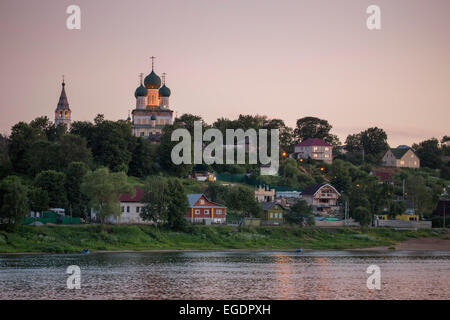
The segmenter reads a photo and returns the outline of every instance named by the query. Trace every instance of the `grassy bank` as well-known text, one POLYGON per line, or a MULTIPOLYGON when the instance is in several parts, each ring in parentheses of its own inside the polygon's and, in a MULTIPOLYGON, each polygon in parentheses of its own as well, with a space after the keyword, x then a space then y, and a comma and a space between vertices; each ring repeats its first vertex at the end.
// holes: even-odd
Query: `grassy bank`
POLYGON ((430 230, 408 231, 397 231, 386 229, 369 230, 349 229, 336 229, 332 230, 316 229, 302 229, 295 227, 273 227, 241 228, 222 226, 218 227, 210 226, 194 226, 190 233, 175 232, 150 226, 91 226, 45 226, 41 227, 21 226, 14 232, 0 231, 0 253, 35 252, 62 253, 79 252, 87 247, 93 251, 104 250, 210 250, 233 249, 294 249, 298 248, 317 249, 347 249, 380 246, 390 246, 405 240, 422 237, 449 237, 441 232, 430 230))

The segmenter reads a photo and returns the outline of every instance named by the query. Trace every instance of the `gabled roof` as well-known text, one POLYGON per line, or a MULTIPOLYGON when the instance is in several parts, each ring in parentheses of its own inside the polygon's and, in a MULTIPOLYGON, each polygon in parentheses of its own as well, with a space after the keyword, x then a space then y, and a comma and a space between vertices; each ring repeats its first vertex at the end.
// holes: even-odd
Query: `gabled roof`
POLYGON ((207 201, 211 203, 215 206, 221 207, 225 207, 225 206, 214 202, 209 200, 204 194, 189 194, 187 195, 188 199, 189 207, 190 208, 194 207, 197 201, 203 196, 207 201))
POLYGON ((302 147, 313 146, 324 146, 331 147, 331 145, 324 141, 324 140, 316 138, 309 138, 296 145, 296 147, 298 146, 302 147))
POLYGON ((187 195, 188 199, 189 207, 191 207, 195 205, 195 204, 200 198, 203 194, 189 194, 187 195))
POLYGON ((133 197, 129 194, 121 194, 119 198, 120 202, 141 202, 143 196, 144 196, 144 190, 138 187, 134 187, 135 191, 135 196, 133 197))
POLYGON ((273 208, 273 207, 278 206, 282 209, 284 209, 282 205, 276 202, 262 202, 260 203, 263 210, 264 211, 266 211, 273 208))
POLYGON ((336 193, 340 195, 340 193, 332 186, 329 184, 324 183, 320 184, 317 184, 311 185, 307 187, 302 191, 301 195, 315 195, 319 190, 325 186, 328 186, 332 188, 336 193))
POLYGON ((414 151, 410 148, 398 147, 400 148, 392 148, 390 149, 396 159, 401 159, 410 149, 414 154, 414 151))

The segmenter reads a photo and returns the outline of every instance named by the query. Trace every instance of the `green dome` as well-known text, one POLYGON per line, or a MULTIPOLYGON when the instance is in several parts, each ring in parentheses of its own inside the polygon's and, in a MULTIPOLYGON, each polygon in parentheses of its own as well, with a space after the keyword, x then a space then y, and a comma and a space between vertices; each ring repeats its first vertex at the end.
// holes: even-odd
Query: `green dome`
POLYGON ((159 96, 164 97, 170 97, 171 93, 170 89, 164 84, 159 90, 159 96))
POLYGON ((159 89, 161 85, 161 79, 152 69, 152 71, 144 80, 144 84, 147 89, 159 89))
POLYGON ((148 91, 147 90, 142 84, 136 89, 135 94, 136 99, 138 97, 143 97, 147 96, 148 91))

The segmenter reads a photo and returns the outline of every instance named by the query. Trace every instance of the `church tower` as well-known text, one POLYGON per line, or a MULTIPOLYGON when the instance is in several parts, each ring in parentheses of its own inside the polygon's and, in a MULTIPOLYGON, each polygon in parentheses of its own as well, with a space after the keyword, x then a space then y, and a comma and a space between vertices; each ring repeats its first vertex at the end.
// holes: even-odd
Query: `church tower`
POLYGON ((165 85, 166 80, 165 74, 163 74, 163 83, 161 82, 161 78, 155 73, 154 62, 155 57, 151 57, 152 63, 152 68, 150 74, 143 80, 143 75, 140 76, 140 86, 135 90, 136 106, 132 113, 131 125, 132 127, 132 133, 134 136, 146 138, 156 143, 159 142, 164 126, 173 124, 173 112, 169 107, 169 98, 171 94, 170 89, 165 85))
POLYGON ((57 107, 55 111, 55 126, 57 126, 60 124, 66 124, 67 128, 69 128, 71 123, 71 112, 65 90, 65 85, 64 78, 62 84, 62 89, 61 93, 57 107))

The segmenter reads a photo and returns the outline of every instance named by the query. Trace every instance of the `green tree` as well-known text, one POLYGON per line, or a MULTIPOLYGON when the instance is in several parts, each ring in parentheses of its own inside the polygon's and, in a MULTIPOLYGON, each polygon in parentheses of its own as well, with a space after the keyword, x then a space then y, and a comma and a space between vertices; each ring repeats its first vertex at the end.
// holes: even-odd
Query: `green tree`
POLYGON ((435 204, 433 201, 433 196, 431 190, 429 190, 426 184, 426 180, 421 176, 413 175, 415 176, 409 176, 406 181, 406 190, 408 198, 412 201, 414 208, 418 214, 430 215, 435 208, 435 204))
POLYGON ((156 162, 157 158, 157 146, 153 144, 146 139, 141 138, 137 138, 136 146, 132 154, 132 159, 129 165, 129 169, 128 174, 132 176, 139 177, 144 177, 153 174, 157 173, 159 167, 156 162))
POLYGON ((18 173, 27 173, 29 167, 29 163, 25 159, 25 154, 36 141, 41 140, 46 140, 47 138, 43 131, 30 125, 24 122, 20 122, 12 127, 11 131, 9 149, 9 155, 15 171, 18 173))
POLYGON ((0 222, 10 226, 20 224, 22 219, 28 212, 28 207, 27 188, 21 181, 19 177, 15 176, 8 176, 0 182, 0 222))
POLYGON ((439 145, 439 141, 435 138, 423 141, 418 144, 413 144, 412 148, 415 149, 417 155, 421 161, 420 163, 422 167, 427 167, 433 169, 437 169, 441 168, 442 164, 442 151, 439 145))
POLYGON ((81 191, 89 200, 89 204, 95 211, 101 222, 105 223, 107 217, 113 216, 117 217, 121 214, 119 198, 120 194, 130 194, 135 195, 135 191, 131 184, 128 183, 126 174, 123 172, 110 172, 108 168, 103 167, 96 170, 85 175, 81 187, 81 191))
POLYGON ((296 127, 294 131, 294 135, 297 142, 303 141, 309 138, 316 138, 321 139, 333 145, 339 144, 338 138, 334 135, 330 134, 332 127, 327 120, 320 119, 315 117, 305 117, 297 120, 296 127))
POLYGON ((49 202, 50 200, 47 191, 39 187, 31 187, 28 191, 28 195, 29 205, 30 209, 36 213, 40 213, 48 209, 49 209, 49 202))
POLYGON ((387 136, 386 132, 382 129, 377 127, 373 127, 366 130, 359 133, 360 134, 349 135, 346 140, 346 150, 351 153, 356 153, 364 151, 366 161, 370 162, 375 163, 379 162, 386 151, 389 147, 387 143, 387 136))
MULTIPOLYGON (((173 147, 179 142, 171 141, 171 138, 173 131, 179 128, 186 128, 181 124, 179 123, 172 126, 164 126, 161 138, 161 142, 158 148, 159 159, 161 167, 166 171, 174 176, 183 178, 188 176, 192 172, 193 164, 185 164, 175 165, 172 161, 171 154, 173 147)), ((193 158, 192 153, 191 154, 191 163, 193 158)), ((193 147, 191 151, 193 152, 193 147)), ((190 137, 193 139, 193 136, 190 137)))
POLYGON ((360 206, 359 206, 355 208, 352 213, 352 217, 363 227, 368 226, 371 222, 371 213, 367 208, 360 206))
POLYGON ((66 177, 65 188, 67 196, 69 213, 71 212, 73 217, 85 217, 88 210, 88 200, 81 190, 81 186, 83 182, 84 177, 88 172, 89 170, 85 163, 81 162, 73 162, 69 164, 66 173, 66 177))
POLYGON ((65 185, 66 177, 63 172, 59 172, 52 170, 41 171, 35 178, 34 183, 34 187, 38 187, 46 191, 49 197, 49 206, 52 208, 65 208, 67 204, 67 199, 65 189, 65 185))
POLYGON ((314 225, 313 211, 311 206, 304 200, 298 200, 290 209, 285 218, 287 222, 294 224, 302 225, 306 223, 308 225, 314 225))
POLYGON ((186 221, 184 217, 188 209, 188 202, 187 197, 182 184, 180 180, 175 178, 170 178, 168 181, 169 197, 169 201, 167 211, 167 222, 169 227, 173 230, 183 230, 186 225, 186 221))
POLYGON ((170 192, 168 182, 166 178, 157 176, 158 177, 148 177, 144 184, 144 194, 142 202, 145 203, 141 211, 140 215, 142 219, 153 222, 157 224, 162 223, 166 223, 168 219, 168 212, 170 197, 170 192))
POLYGON ((406 206, 404 201, 393 201, 390 206, 389 215, 390 218, 394 218, 398 215, 404 214, 406 210, 406 206))

